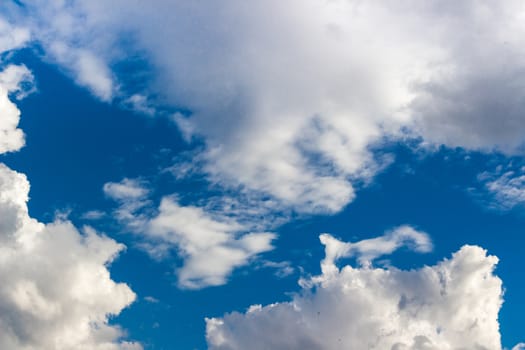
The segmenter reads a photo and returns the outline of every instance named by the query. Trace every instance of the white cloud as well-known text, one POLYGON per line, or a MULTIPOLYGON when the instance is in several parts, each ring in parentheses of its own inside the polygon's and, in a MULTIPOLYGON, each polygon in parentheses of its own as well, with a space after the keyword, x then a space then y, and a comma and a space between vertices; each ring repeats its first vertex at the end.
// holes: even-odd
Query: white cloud
POLYGON ((24 65, 14 65, 10 64, 0 73, 0 86, 10 94, 13 94, 18 101, 26 97, 30 94, 33 93, 36 89, 34 81, 34 77, 27 67, 24 65))
POLYGON ((80 217, 85 220, 98 220, 106 216, 106 213, 102 211, 98 210, 91 210, 82 214, 80 217))
POLYGON ((191 143, 192 140, 195 133, 194 127, 192 122, 187 117, 182 114, 178 112, 173 114, 171 118, 172 118, 173 122, 176 123, 183 138, 186 142, 191 143))
POLYGON ((276 237, 270 233, 248 233, 237 238, 236 234, 242 231, 243 227, 231 220, 218 221, 205 213, 200 207, 183 207, 169 198, 164 198, 160 205, 158 215, 148 222, 147 233, 175 245, 185 260, 184 266, 178 270, 179 284, 184 287, 191 288, 200 288, 205 286, 225 284, 227 277, 235 267, 244 265, 257 254, 272 249, 271 241, 276 237))
MULTIPOLYGON (((502 281, 492 273, 498 260, 481 248, 474 246, 464 246, 450 258, 443 261, 434 266, 426 266, 419 269, 403 271, 392 267, 387 269, 345 266, 314 277, 302 284, 304 289, 289 302, 276 303, 263 307, 254 305, 245 314, 234 312, 219 318, 207 319, 207 341, 210 349, 359 349, 411 349, 415 350, 472 349, 501 350, 498 317, 498 312, 502 303, 502 281)), ((421 251, 428 248, 427 238, 421 241, 422 236, 410 234, 421 251)), ((336 258, 333 254, 333 240, 326 247, 327 259, 336 258)), ((367 245, 370 241, 352 243, 357 247, 367 245)), ((390 241, 388 235, 378 240, 390 241)), ((336 242, 342 247, 348 243, 336 242)), ((391 252, 390 247, 383 252, 391 252)))
POLYGON ((25 4, 37 36, 51 57, 71 70, 79 83, 89 86, 100 98, 109 99, 117 85, 109 68, 138 52, 154 70, 148 92, 174 106, 181 106, 192 112, 189 118, 176 118, 186 138, 196 135, 203 137, 207 145, 205 170, 215 182, 265 193, 300 212, 337 212, 354 198, 356 182, 370 179, 388 160, 375 158, 370 148, 381 144, 386 136, 400 136, 402 128, 411 130, 411 135, 423 137, 426 142, 486 150, 498 149, 510 153, 520 151, 525 131, 522 121, 522 76, 525 51, 521 42, 525 30, 521 1, 489 2, 466 1, 459 5, 454 1, 406 1, 393 3, 380 1, 257 1, 247 4, 238 0, 193 3, 157 0, 146 6, 138 2, 87 0, 51 2, 41 0, 25 4))
MULTIPOLYGON (((199 134, 208 145, 203 154, 206 164, 204 168, 213 182, 265 193, 300 212, 338 212, 355 197, 355 183, 371 178, 389 159, 375 159, 371 148, 381 145, 385 137, 399 136, 409 128, 411 136, 422 136, 427 143, 513 153, 522 151, 524 130, 522 94, 525 50, 520 40, 525 31, 521 1, 489 2, 466 1, 459 5, 454 1, 428 1, 424 3, 414 0, 393 3, 380 1, 257 1, 247 4, 238 0, 223 1, 219 4, 207 1, 189 4, 183 1, 155 0, 147 7, 139 2, 86 0, 52 2, 41 0, 27 3, 24 10, 31 19, 27 21, 51 58, 69 69, 80 84, 88 86, 102 99, 109 100, 120 86, 114 79, 120 73, 109 69, 133 55, 140 55, 154 71, 146 93, 131 93, 129 102, 151 94, 173 106, 181 106, 192 112, 189 118, 175 117, 186 139, 199 134)), ((3 5, 13 13, 13 6, 3 5)))
POLYGON ((155 114, 155 109, 151 105, 146 96, 139 94, 134 94, 123 101, 123 105, 137 112, 145 115, 152 116, 155 114))
MULTIPOLYGON (((134 301, 135 295, 126 284, 113 282, 107 267, 124 247, 111 239, 97 234, 93 229, 85 228, 82 234, 68 221, 57 219, 54 223, 43 224, 29 216, 27 205, 29 190, 29 183, 24 175, 16 172, 0 162, 0 281, 0 348, 14 350, 81 350, 85 349, 102 350, 138 350, 143 348, 137 343, 122 341, 124 333, 118 326, 109 325, 109 320, 134 301)), ((25 66, 8 65, 0 74, 0 154, 20 149, 24 144, 24 134, 18 127, 20 112, 17 107, 9 98, 10 93, 20 100, 34 90, 33 75, 25 66)), ((27 35, 16 28, 11 34, 0 32, 0 49, 21 44, 27 35)), ((10 29, 0 19, 0 29, 10 29)))
POLYGON ((105 194, 111 198, 115 200, 119 200, 123 201, 128 200, 136 200, 144 198, 148 195, 148 191, 140 181, 133 179, 123 179, 122 181, 117 183, 113 182, 109 182, 104 185, 103 189, 105 194))
POLYGON ((25 143, 24 133, 18 127, 20 116, 20 112, 15 104, 9 98, 9 94, 15 94, 19 98, 23 98, 32 90, 33 82, 33 77, 30 71, 24 65, 10 65, 0 72, 0 154, 5 152, 16 151, 23 147, 25 143))
MULTIPOLYGON (((34 78, 31 72, 23 65, 5 65, 1 57, 0 60, 0 93, 0 154, 21 149, 25 143, 25 139, 23 131, 18 128, 20 117, 20 112, 16 105, 10 99, 10 95, 14 95, 17 99, 22 99, 35 90, 34 83, 34 78)), ((21 47, 29 40, 29 33, 28 29, 19 27, 14 27, 0 17, 0 54, 4 54, 21 47)))
POLYGON ((94 95, 104 101, 110 101, 113 96, 115 88, 111 72, 104 62, 93 53, 87 50, 70 48, 71 47, 54 44, 50 51, 54 56, 59 57, 57 60, 68 67, 73 70, 75 78, 78 84, 88 87, 94 95))
POLYGON ((145 183, 136 179, 128 179, 126 178, 119 182, 109 182, 103 185, 103 190, 106 196, 119 203, 119 207, 113 213, 118 220, 125 222, 130 229, 135 230, 140 230, 145 223, 147 218, 141 215, 136 215, 137 212, 151 204, 147 197, 150 192, 145 183))
POLYGON ((146 296, 145 298, 144 296, 144 300, 148 302, 149 303, 159 303, 160 301, 154 297, 150 296, 146 296))
MULTIPOLYGON (((95 0, 55 1, 36 0, 23 6, 24 18, 50 58, 65 67, 76 79, 103 100, 110 101, 120 89, 111 67, 139 51, 156 73, 148 92, 161 95, 171 106, 182 106, 192 114, 179 125, 189 141, 196 134, 206 141, 204 170, 213 182, 232 188, 269 196, 281 207, 301 212, 338 212, 355 197, 355 183, 371 178, 389 159, 375 159, 372 148, 381 145, 385 137, 402 136, 401 128, 411 129, 411 135, 420 136, 428 143, 513 153, 522 151, 524 130, 523 115, 523 11, 520 2, 430 1, 424 3, 414 0, 393 3, 378 1, 252 1, 195 2, 156 0, 147 6, 137 1, 116 0, 111 2, 95 0)), ((177 246, 186 259, 179 278, 187 287, 223 283, 230 271, 261 251, 270 248, 271 234, 245 234, 246 227, 238 219, 212 214, 203 206, 181 206, 173 197, 166 197, 153 216, 141 212, 148 204, 145 193, 116 186, 105 191, 122 204, 118 215, 136 231, 150 232, 162 242, 156 247, 177 246), (216 271, 201 263, 205 253, 217 261, 216 271), (201 235, 214 238, 208 247, 200 239, 201 235), (184 222, 187 215, 199 222, 191 225, 184 222)), ((456 273, 455 264, 470 270, 474 279, 481 270, 487 272, 487 284, 497 284, 486 297, 490 324, 501 292, 497 279, 490 274, 494 261, 477 248, 465 247, 450 261, 414 272, 370 269, 345 269, 333 278, 341 282, 347 270, 361 272, 364 285, 375 272, 381 282, 394 283, 399 276, 414 276, 416 288, 441 287, 436 281, 418 281, 427 274, 456 273), (470 259, 479 262, 478 270, 470 265, 470 259)), ((410 314, 406 319, 405 348, 423 347, 424 339, 416 335, 422 333, 439 348, 492 336, 493 327, 479 336, 457 341, 450 333, 411 330, 410 314)), ((363 245, 342 246, 360 254, 365 261, 400 245, 399 236, 376 241, 385 247, 376 252, 363 245)), ((14 137, 2 151, 20 148, 24 141, 17 135, 18 110, 10 108, 10 125, 1 127, 14 137)), ((445 310, 454 301, 444 295, 421 306, 430 313, 438 309, 432 302, 445 310)), ((13 36, 0 36, 0 45, 17 45, 29 36, 22 32, 13 36)), ((429 320, 456 324, 446 314, 429 320)), ((418 248, 428 247, 415 235, 408 235, 418 248)), ((448 288, 463 287, 456 279, 448 288)), ((284 317, 291 307, 282 306, 284 317)), ((0 6, 14 12, 6 2, 0 6)), ((466 297, 459 290, 458 299, 466 297)))
POLYGON ((275 262, 273 261, 262 261, 260 267, 263 268, 267 268, 274 269, 274 275, 279 278, 284 278, 291 275, 295 272, 295 270, 291 263, 288 261, 275 262))
POLYGON ((26 44, 30 37, 30 32, 28 28, 13 26, 8 22, 4 18, 0 17, 0 54, 14 49, 19 48, 26 44))
POLYGON ((356 257, 361 265, 366 266, 370 266, 373 260, 379 257, 393 252, 403 246, 409 246, 415 251, 424 253, 432 251, 432 242, 426 233, 417 231, 413 228, 407 225, 403 225, 396 228, 380 237, 360 241, 356 243, 348 243, 342 242, 328 234, 321 234, 320 239, 325 247, 326 252, 326 256, 321 265, 324 273, 329 273, 329 271, 337 269, 334 263, 337 259, 345 257, 356 257))
POLYGON ((274 248, 271 243, 275 236, 272 232, 255 232, 232 218, 221 214, 207 212, 204 208, 195 206, 181 206, 175 197, 167 196, 162 199, 158 208, 152 208, 152 203, 143 196, 148 192, 139 186, 135 180, 126 179, 119 183, 109 183, 104 186, 105 192, 120 202, 120 206, 116 211, 116 217, 132 231, 143 236, 147 242, 141 246, 149 251, 154 257, 162 257, 175 249, 184 262, 182 266, 177 271, 179 286, 183 288, 195 289, 224 284, 234 268, 246 265, 259 254, 274 248))
POLYGON ((432 79, 418 86, 416 98, 411 102, 411 110, 416 119, 416 128, 428 142, 488 151, 495 149, 503 152, 524 154, 525 126, 523 119, 525 104, 522 97, 524 92, 525 52, 521 40, 525 32, 525 11, 521 2, 512 0, 503 2, 491 1, 483 2, 467 1, 461 6, 453 6, 453 1, 446 4, 435 3, 430 9, 436 8, 443 13, 427 25, 441 24, 449 27, 444 32, 448 37, 447 48, 451 59, 440 64, 441 68, 432 79))
POLYGON ((495 173, 489 173, 487 172, 480 174, 479 179, 484 185, 486 190, 493 198, 493 203, 489 206, 504 210, 509 210, 517 206, 523 206, 525 203, 525 167, 518 168, 512 167, 505 167, 499 166, 495 173))
POLYGON ((91 93, 104 101, 110 101, 118 90, 118 86, 108 65, 110 56, 117 51, 109 39, 114 37, 107 32, 105 32, 106 28, 100 28, 92 16, 85 16, 76 4, 62 1, 34 1, 23 6, 19 6, 13 2, 6 2, 1 5, 6 16, 11 17, 18 23, 22 23, 29 29, 16 35, 23 38, 29 37, 29 30, 32 38, 38 41, 45 51, 45 56, 48 60, 58 63, 64 70, 70 74, 79 85, 87 87, 91 93))
POLYGON ((108 324, 110 317, 117 314, 134 301, 135 295, 126 284, 113 282, 107 267, 124 247, 111 239, 97 234, 87 227, 81 235, 71 223, 63 220, 44 225, 29 217, 26 203, 28 199, 29 184, 24 175, 11 170, 4 165, 0 164, 0 246, 0 336, 0 349, 25 350, 116 349, 141 349, 140 344, 120 341, 124 334, 119 328, 108 324))

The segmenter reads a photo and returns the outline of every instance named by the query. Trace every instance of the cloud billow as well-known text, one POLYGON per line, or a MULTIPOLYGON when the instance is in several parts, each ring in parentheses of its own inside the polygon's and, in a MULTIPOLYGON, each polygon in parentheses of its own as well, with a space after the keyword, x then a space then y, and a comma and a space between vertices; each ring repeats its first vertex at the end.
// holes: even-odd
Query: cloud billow
MULTIPOLYGON (((502 302, 502 281, 492 273, 499 260, 478 246, 464 246, 449 259, 444 260, 435 265, 412 270, 401 270, 393 267, 377 268, 370 265, 361 267, 345 266, 340 269, 335 266, 336 260, 346 255, 333 255, 336 251, 343 252, 346 245, 363 246, 363 250, 356 250, 360 256, 367 256, 366 242, 345 243, 325 234, 321 241, 325 244, 326 256, 322 263, 324 273, 302 281, 303 290, 288 302, 279 302, 263 307, 259 305, 252 306, 246 313, 233 312, 218 318, 207 318, 207 337, 209 349, 223 350, 260 349, 368 349, 415 350, 472 349, 501 350, 498 315, 502 302)), ((415 250, 425 251, 428 247, 428 236, 417 232, 408 242, 415 250)), ((375 239, 395 243, 392 233, 375 239)), ((383 253, 389 253, 394 250, 386 249, 383 253)))
POLYGON ((6 12, 31 28, 34 38, 42 44, 46 58, 59 64, 79 83, 104 100, 140 101, 138 109, 155 114, 146 96, 158 96, 168 105, 184 107, 192 115, 174 117, 188 141, 195 135, 207 144, 201 158, 205 160, 203 170, 212 182, 267 194, 298 212, 317 213, 336 213, 355 198, 355 184, 369 179, 389 162, 388 158, 377 158, 372 150, 392 138, 419 137, 426 144, 516 154, 523 151, 523 58, 525 54, 521 41, 524 31, 520 1, 491 2, 407 1, 394 3, 378 1, 253 1, 248 4, 237 0, 193 3, 157 0, 147 5, 126 1, 78 0, 66 3, 41 1, 26 2, 22 10, 11 3, 3 5, 6 12), (153 70, 151 84, 127 95, 126 78, 110 68, 127 59, 130 52, 141 56, 153 70))
MULTIPOLYGON (((124 333, 118 326, 108 324, 110 318, 118 314, 135 300, 135 293, 124 283, 118 283, 111 279, 108 266, 125 247, 107 237, 98 234, 88 226, 80 232, 68 221, 60 220, 45 224, 29 216, 27 205, 30 185, 25 175, 17 172, 0 163, 0 281, 0 348, 12 350, 139 350, 143 348, 139 343, 123 341, 124 333)), ((24 133, 18 128, 20 112, 9 96, 22 98, 32 90, 33 75, 25 66, 8 65, 0 73, 0 154, 19 150, 25 143, 24 133)), ((12 28, 12 33, 0 33, 0 50, 11 50, 23 45, 24 30, 12 28)), ((10 28, 0 18, 0 29, 10 28)))
POLYGON ((124 334, 119 328, 108 324, 110 316, 116 315, 135 300, 135 295, 126 284, 112 281, 107 266, 125 247, 111 239, 97 234, 93 229, 86 228, 82 234, 70 223, 65 221, 43 224, 29 217, 26 204, 28 198, 29 184, 25 176, 0 164, 0 215, 2 219, 0 226, 0 277, 2 281, 0 288, 0 348, 14 350, 40 349, 45 350, 94 349, 141 349, 140 344, 120 341, 124 334))

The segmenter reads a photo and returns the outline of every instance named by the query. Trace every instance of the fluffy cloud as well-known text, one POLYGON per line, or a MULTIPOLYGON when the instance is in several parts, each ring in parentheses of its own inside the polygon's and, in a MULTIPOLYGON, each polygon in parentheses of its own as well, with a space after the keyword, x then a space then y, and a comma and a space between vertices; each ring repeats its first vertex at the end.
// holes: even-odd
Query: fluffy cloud
POLYGON ((11 170, 0 164, 0 246, 0 334, 0 348, 17 350, 100 349, 142 349, 138 344, 120 341, 123 333, 119 328, 108 324, 110 316, 117 314, 135 300, 135 295, 126 284, 114 282, 111 278, 107 266, 124 247, 111 239, 97 234, 87 227, 81 235, 70 222, 60 221, 49 224, 42 224, 29 217, 26 204, 28 198, 29 184, 24 175, 11 170))
MULTIPOLYGON (((0 154, 18 150, 24 146, 25 142, 23 131, 18 128, 20 116, 20 112, 17 107, 9 98, 11 94, 18 99, 22 99, 34 90, 33 76, 29 70, 23 65, 5 65, 1 56, 0 59, 0 86, 0 154)), ((25 28, 13 26, 0 17, 0 54, 4 55, 10 51, 22 47, 29 39, 29 30, 25 28)))
MULTIPOLYGON (((49 224, 43 224, 29 216, 27 207, 29 184, 25 176, 12 170, 0 162, 0 281, 0 348, 14 350, 120 350, 143 349, 139 344, 120 340, 125 334, 116 326, 109 325, 109 319, 133 302, 135 295, 126 284, 113 282, 107 267, 124 247, 109 238, 98 235, 88 227, 81 234, 70 222, 58 220, 49 224)), ((33 89, 33 76, 25 66, 8 65, 0 74, 0 154, 20 149, 24 144, 24 134, 18 127, 20 113, 16 105, 9 100, 9 94, 21 99, 33 89)), ((25 32, 15 31, 9 35, 5 33, 0 34, 0 49, 15 44, 25 38, 25 32)), ((0 21, 0 29, 5 29, 5 24, 0 21)))
POLYGON ((177 270, 179 286, 183 288, 195 289, 224 284, 234 268, 245 265, 261 253, 272 249, 272 241, 275 237, 274 233, 264 232, 253 232, 247 227, 228 216, 206 212, 202 207, 180 205, 175 197, 171 196, 164 197, 157 208, 151 208, 152 202, 146 199, 147 190, 136 180, 126 179, 118 183, 107 183, 104 188, 106 194, 120 203, 120 207, 116 210, 116 217, 132 231, 143 236, 146 240, 144 247, 154 256, 162 257, 171 250, 176 250, 184 261, 183 266, 177 270))
MULTIPOLYGON (((414 115, 416 127, 427 141, 454 147, 458 146, 472 149, 491 150, 495 149, 510 154, 523 154, 525 138, 525 125, 523 119, 525 104, 522 97, 525 91, 524 78, 524 65, 525 52, 521 40, 525 31, 525 13, 521 2, 512 0, 505 2, 489 1, 485 2, 465 1, 461 7, 437 2, 429 8, 439 10, 441 15, 435 17, 442 25, 450 27, 445 31, 449 41, 445 44, 449 52, 450 59, 440 64, 441 68, 432 79, 419 84, 416 97, 411 103, 411 111, 414 115)), ((433 26, 435 20, 426 24, 433 26)))
MULTIPOLYGON (((493 272, 498 259, 477 246, 464 246, 449 259, 444 260, 436 265, 406 271, 393 268, 382 269, 369 266, 359 267, 345 266, 341 269, 331 269, 302 283, 304 289, 289 302, 276 303, 266 306, 253 306, 244 314, 234 312, 223 317, 207 319, 207 341, 210 349, 377 349, 406 350, 480 349, 492 350, 501 349, 498 319, 498 312, 502 303, 502 281, 493 272)), ((343 247, 349 245, 326 235, 320 240, 326 244, 326 262, 341 256, 333 254, 335 246, 343 247)), ((409 234, 416 249, 426 250, 428 246, 427 236, 420 234, 409 234)), ((369 241, 349 244, 355 247, 368 245, 369 241)), ((378 240, 392 241, 392 233, 378 240)))
MULTIPOLYGON (((19 99, 23 98, 28 94, 32 92, 34 88, 33 82, 34 78, 30 71, 24 65, 9 65, 0 72, 0 109, 1 113, 0 118, 0 154, 12 151, 16 151, 23 147, 25 143, 24 133, 18 127, 20 116, 20 112, 16 105, 10 100, 9 95, 12 94, 19 99)), ((2 22, 0 20, 0 28, 2 22)), ((2 39, 0 38, 0 46, 2 39)))
POLYGON ((203 138, 208 146, 203 154, 204 170, 214 182, 264 193, 299 212, 337 212, 355 197, 355 183, 368 179, 390 160, 375 157, 372 150, 386 138, 401 136, 403 130, 430 143, 515 153, 522 149, 524 130, 522 94, 524 51, 521 39, 524 33, 523 10, 519 1, 466 1, 459 5, 454 1, 404 1, 395 3, 380 1, 256 1, 249 4, 236 0, 218 3, 156 0, 148 6, 136 1, 115 1, 85 0, 50 2, 41 0, 26 3, 22 11, 11 4, 4 5, 6 12, 28 22, 52 59, 66 66, 80 83, 88 86, 104 100, 126 83, 117 81, 118 73, 109 69, 133 54, 139 54, 155 72, 145 90, 129 94, 146 101, 148 93, 171 105, 182 106, 191 112, 190 116, 174 118, 189 141, 194 134, 203 138))

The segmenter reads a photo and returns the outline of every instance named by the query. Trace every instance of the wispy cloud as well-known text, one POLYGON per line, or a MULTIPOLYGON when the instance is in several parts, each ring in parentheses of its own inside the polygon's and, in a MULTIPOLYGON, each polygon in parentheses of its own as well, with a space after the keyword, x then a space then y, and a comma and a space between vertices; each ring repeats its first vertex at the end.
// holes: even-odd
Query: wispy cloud
POLYGON ((483 191, 489 195, 489 199, 485 201, 490 208, 507 211, 508 210, 525 205, 525 167, 511 163, 500 165, 493 171, 482 172, 477 178, 483 186, 483 191))
POLYGON ((109 183, 104 186, 105 193, 120 202, 120 206, 116 211, 117 219, 128 228, 145 239, 147 243, 140 245, 156 257, 169 256, 170 251, 176 251, 184 262, 177 272, 180 287, 185 288, 195 289, 224 284, 234 268, 246 265, 259 254, 273 249, 272 242, 276 237, 274 233, 253 231, 248 227, 237 221, 233 217, 217 212, 208 212, 205 208, 188 205, 184 206, 179 204, 175 196, 165 196, 156 208, 151 201, 146 202, 146 195, 148 191, 133 180, 126 179, 119 183, 109 183))
POLYGON ((354 243, 346 243, 342 242, 328 234, 321 234, 320 239, 325 247, 326 256, 321 265, 325 274, 332 270, 336 270, 335 263, 338 259, 348 257, 356 257, 361 265, 369 267, 376 258, 390 254, 401 247, 406 246, 411 247, 414 251, 423 253, 432 251, 432 244, 431 240, 427 234, 416 230, 410 226, 404 225, 396 228, 380 237, 364 240, 354 243))
POLYGON ((80 216, 82 218, 80 219, 89 220, 97 220, 101 219, 106 216, 106 213, 102 211, 98 210, 92 210, 84 213, 80 216))

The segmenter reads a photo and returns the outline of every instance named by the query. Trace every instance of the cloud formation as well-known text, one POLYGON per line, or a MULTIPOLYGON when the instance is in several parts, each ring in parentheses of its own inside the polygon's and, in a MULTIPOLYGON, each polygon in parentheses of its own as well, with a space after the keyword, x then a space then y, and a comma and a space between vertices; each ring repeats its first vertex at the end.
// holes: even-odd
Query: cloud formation
MULTIPOLYGON (((410 350, 477 349, 496 350, 501 348, 498 319, 498 312, 502 303, 502 284, 500 279, 493 274, 498 259, 477 246, 464 246, 450 258, 435 265, 407 271, 394 268, 354 267, 350 266, 326 270, 321 275, 302 282, 303 290, 289 302, 282 302, 264 306, 252 306, 245 314, 234 312, 219 318, 207 319, 207 339, 209 348, 226 350, 245 349, 373 349, 410 350)), ((344 243, 325 235, 320 240, 325 244, 326 258, 323 263, 342 256, 333 254, 335 246, 342 247, 366 245, 370 242, 344 243)), ((414 239, 415 249, 425 250, 428 242, 419 240, 424 236, 410 234, 414 239)), ((376 240, 391 241, 392 233, 376 240)), ((384 249, 385 254, 392 249, 384 249)))
POLYGON ((10 50, 18 48, 24 45, 30 38, 30 32, 29 28, 23 27, 14 26, 4 19, 0 17, 0 52, 4 53, 10 50))
MULTIPOLYGON (((200 138, 205 144, 202 169, 213 183, 271 198, 283 208, 305 213, 335 213, 355 198, 355 185, 368 180, 391 160, 373 152, 388 139, 420 136, 425 143, 512 154, 522 153, 525 130, 523 119, 523 10, 520 1, 491 2, 407 1, 392 3, 380 1, 251 1, 227 0, 220 3, 155 0, 147 8, 141 2, 88 0, 56 1, 35 0, 19 6, 13 2, 0 4, 0 8, 30 28, 34 39, 42 45, 47 59, 55 62, 104 102, 122 96, 124 105, 152 114, 149 96, 157 96, 169 106, 182 106, 187 113, 173 116, 188 143, 200 138), (140 91, 125 92, 126 83, 116 67, 138 52, 155 71, 151 84, 140 91)), ((456 347, 498 349, 497 314, 501 300, 501 282, 491 274, 496 260, 477 247, 464 247, 449 260, 417 271, 381 270, 367 266, 372 259, 409 242, 422 252, 431 248, 424 234, 406 229, 380 239, 346 244, 323 235, 323 243, 335 250, 333 257, 356 256, 365 267, 330 270, 336 273, 312 280, 319 291, 297 297, 292 303, 252 310, 249 314, 207 322, 210 345, 227 348, 247 348, 229 325, 252 317, 257 328, 272 331, 273 324, 263 317, 289 319, 290 334, 299 334, 280 347, 331 347, 333 341, 356 341, 338 336, 342 318, 315 323, 315 308, 327 307, 326 315, 342 316, 338 310, 366 310, 378 324, 365 325, 356 313, 354 330, 382 335, 371 343, 396 349, 456 347), (313 338, 302 327, 310 322, 325 332, 313 338), (412 293, 405 284, 429 293, 412 293), (356 286, 370 286, 371 296, 356 286), (475 310, 467 313, 459 300, 475 310), (466 279, 479 288, 471 291, 466 279)), ((174 197, 164 197, 158 207, 153 206, 146 192, 128 182, 107 185, 106 194, 121 203, 116 216, 136 233, 143 233, 156 244, 149 251, 163 253, 163 249, 178 249, 185 262, 178 275, 182 287, 195 288, 224 283, 234 267, 244 265, 259 253, 271 249, 272 233, 253 231, 235 218, 213 214, 199 205, 183 205, 174 197)), ((7 116, 0 121, 0 153, 22 148, 24 135, 17 128, 19 111, 9 100, 9 81, 18 87, 25 68, 17 67, 4 71, 0 103, 7 116)), ((515 194, 521 179, 507 173, 488 186, 496 193, 515 194)), ((20 45, 30 37, 27 29, 11 30, 12 34, 0 36, 0 48, 20 45)), ((116 330, 106 325, 108 314, 116 313, 132 299, 129 294, 113 309, 103 308, 96 316, 102 330, 116 330)), ((53 315, 34 288, 22 284, 23 295, 38 309, 53 315)), ((84 335, 96 344, 125 347, 114 332, 106 338, 93 335, 90 328, 84 335)), ((2 222, 4 232, 17 232, 18 207, 9 205, 2 209, 14 219, 2 222)), ((64 222, 41 226, 42 232, 66 230, 73 237, 84 237, 64 222)), ((119 249, 107 246, 96 264, 105 265, 119 249)), ((20 311, 27 302, 22 298, 15 303, 20 311)), ((250 321, 239 325, 250 335, 250 321)), ((79 251, 93 249, 81 240, 79 251)), ((17 198, 5 187, 6 198, 17 198)), ((0 21, 0 29, 13 27, 0 21)))
POLYGON ((124 247, 111 239, 97 234, 87 227, 82 234, 68 221, 58 221, 48 224, 42 224, 29 217, 26 204, 28 198, 29 184, 24 175, 11 170, 0 164, 0 256, 0 277, 2 281, 0 288, 0 349, 22 350, 41 349, 45 350, 94 349, 142 349, 139 344, 120 341, 124 334, 119 328, 108 324, 110 317, 117 314, 135 300, 135 295, 126 284, 114 282, 111 278, 107 266, 124 247))
POLYGON ((525 31, 521 1, 466 1, 459 5, 454 1, 406 1, 393 3, 381 1, 256 1, 249 4, 236 0, 218 3, 155 0, 147 8, 138 2, 87 0, 51 2, 41 0, 29 2, 21 9, 13 5, 4 5, 6 12, 27 22, 51 59, 66 67, 80 84, 87 86, 98 96, 106 100, 127 90, 125 80, 114 67, 133 55, 145 60, 154 73, 148 85, 123 97, 127 101, 138 95, 143 102, 151 94, 170 106, 183 106, 191 115, 174 117, 186 139, 202 138, 207 146, 202 155, 205 162, 204 170, 213 182, 266 194, 299 212, 332 213, 340 210, 355 197, 355 185, 370 178, 390 161, 373 153, 388 138, 421 137, 425 143, 488 151, 497 150, 511 154, 523 151, 523 93, 524 51, 521 39, 525 31))
POLYGON ((105 39, 114 37, 107 32, 103 35, 105 28, 99 28, 97 19, 92 16, 86 16, 77 4, 60 1, 37 1, 28 3, 22 2, 5 2, 1 5, 2 11, 11 21, 24 24, 24 30, 11 31, 10 37, 12 41, 19 38, 32 39, 38 42, 44 50, 44 57, 48 60, 56 63, 76 81, 76 83, 89 89, 92 94, 102 100, 107 102, 111 101, 118 89, 108 63, 115 48, 111 48, 112 42, 105 39))
POLYGON ((20 112, 16 105, 10 100, 9 95, 12 94, 18 98, 23 98, 33 90, 33 76, 29 70, 24 65, 9 65, 0 72, 0 109, 1 113, 0 124, 0 154, 13 151, 17 151, 25 145, 25 138, 22 130, 18 128, 20 116, 20 112))
POLYGON ((409 225, 404 225, 396 228, 382 236, 375 238, 367 239, 354 243, 348 243, 342 242, 328 234, 321 234, 320 237, 321 242, 325 247, 326 256, 321 265, 324 273, 328 273, 330 270, 337 269, 335 265, 335 261, 341 258, 348 257, 357 257, 358 262, 363 266, 370 266, 374 260, 378 257, 389 254, 403 246, 408 246, 414 251, 423 253, 432 251, 432 243, 430 238, 426 233, 417 231, 409 225))
POLYGON ((253 231, 248 227, 227 216, 208 212, 203 208, 189 205, 185 206, 179 204, 177 198, 173 196, 167 196, 162 198, 158 207, 154 207, 151 201, 147 199, 147 190, 137 180, 125 179, 118 183, 108 183, 104 185, 104 190, 107 195, 120 203, 119 208, 115 211, 117 219, 133 232, 140 235, 147 240, 143 246, 152 256, 162 257, 175 250, 183 260, 183 264, 177 271, 179 286, 183 288, 196 289, 225 284, 233 269, 247 264, 259 254, 273 249, 272 242, 276 237, 274 233, 253 231))
MULTIPOLYGON (((110 319, 134 301, 135 295, 126 284, 113 281, 107 267, 124 247, 111 239, 97 234, 93 229, 85 228, 81 234, 70 222, 58 220, 48 224, 41 223, 29 216, 27 205, 30 185, 25 176, 12 170, 0 162, 0 281, 0 348, 14 350, 141 350, 141 344, 123 341, 124 332, 117 326, 109 324, 110 319)), ((25 66, 8 65, 0 74, 0 154, 18 150, 24 145, 24 134, 18 127, 20 112, 16 106, 9 98, 9 94, 20 99, 32 90, 33 76, 25 66)), ((10 34, 2 32, 0 36, 0 48, 15 48, 8 45, 20 45, 26 32, 22 30, 15 30, 10 34)), ((0 20, 0 29, 10 28, 0 20)))
POLYGON ((495 172, 485 172, 479 175, 479 179, 483 184, 487 192, 492 196, 493 200, 490 206, 497 209, 504 210, 509 210, 515 207, 522 206, 525 204, 525 166, 513 166, 512 163, 505 166, 499 165, 495 172))

